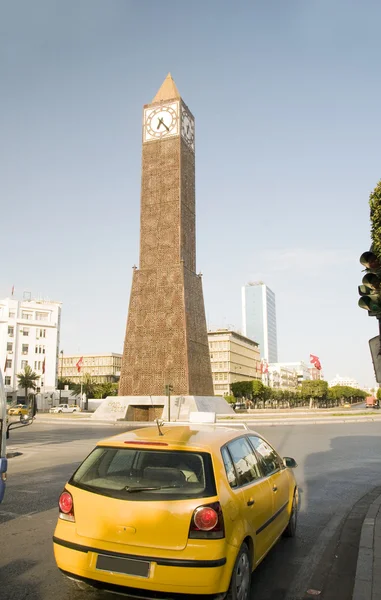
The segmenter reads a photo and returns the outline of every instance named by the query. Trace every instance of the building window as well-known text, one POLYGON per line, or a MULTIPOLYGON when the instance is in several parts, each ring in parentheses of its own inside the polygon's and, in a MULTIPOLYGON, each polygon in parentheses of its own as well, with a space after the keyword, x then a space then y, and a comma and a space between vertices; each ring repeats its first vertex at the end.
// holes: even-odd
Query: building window
POLYGON ((5 379, 5 385, 11 385, 11 378, 10 376, 6 376, 5 379))
POLYGON ((37 339, 41 338, 45 338, 46 336, 46 329, 37 329, 36 331, 36 335, 37 339))
POLYGON ((26 344, 22 344, 22 354, 24 355, 28 354, 29 348, 30 347, 26 344))
POLYGON ((24 337, 25 336, 29 336, 29 329, 28 327, 24 327, 22 331, 24 337))
POLYGON ((8 342, 7 345, 7 352, 12 352, 13 350, 13 343, 8 342))
POLYGON ((26 369, 24 368, 28 365, 28 361, 26 360, 22 360, 21 363, 21 368, 24 369, 26 369))
POLYGON ((49 313, 41 312, 36 312, 36 320, 41 321, 45 321, 46 323, 49 319, 49 313))
POLYGON ((15 312, 13 312, 9 311, 9 318, 15 318, 15 312))
POLYGON ((36 370, 38 367, 38 362, 36 361, 34 361, 34 369, 36 370))
POLYGON ((7 359, 6 362, 5 367, 6 369, 10 368, 8 369, 12 368, 12 361, 11 359, 7 359))
POLYGON ((15 336, 14 335, 14 327, 12 327, 8 326, 8 335, 11 337, 15 336))
POLYGON ((24 311, 22 311, 21 318, 27 320, 32 320, 33 316, 33 313, 24 311))

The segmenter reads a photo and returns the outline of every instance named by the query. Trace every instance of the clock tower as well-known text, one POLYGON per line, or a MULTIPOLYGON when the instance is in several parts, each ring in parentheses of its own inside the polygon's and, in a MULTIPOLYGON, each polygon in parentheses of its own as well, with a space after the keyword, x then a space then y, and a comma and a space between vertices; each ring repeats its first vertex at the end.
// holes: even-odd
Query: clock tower
POLYGON ((202 287, 201 275, 196 273, 195 208, 195 127, 193 115, 181 98, 172 77, 169 73, 151 104, 144 106, 143 115, 140 239, 140 268, 134 267, 119 389, 119 396, 162 396, 167 384, 172 385, 174 395, 213 396, 213 388, 202 287))

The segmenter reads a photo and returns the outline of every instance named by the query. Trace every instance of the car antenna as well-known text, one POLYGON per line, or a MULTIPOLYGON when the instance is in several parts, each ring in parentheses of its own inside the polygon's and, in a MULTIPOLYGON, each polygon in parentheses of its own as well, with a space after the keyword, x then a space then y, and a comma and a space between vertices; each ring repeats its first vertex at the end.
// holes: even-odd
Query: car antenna
MULTIPOLYGON (((164 435, 161 429, 161 424, 162 426, 163 422, 160 422, 159 418, 157 418, 155 419, 158 429, 160 437, 164 435)), ((150 394, 150 398, 153 409, 154 408, 154 404, 152 398, 152 397, 150 394)))
POLYGON ((161 429, 161 425, 164 423, 160 422, 159 418, 157 418, 156 420, 157 428, 158 426, 159 435, 162 436, 164 435, 161 429))

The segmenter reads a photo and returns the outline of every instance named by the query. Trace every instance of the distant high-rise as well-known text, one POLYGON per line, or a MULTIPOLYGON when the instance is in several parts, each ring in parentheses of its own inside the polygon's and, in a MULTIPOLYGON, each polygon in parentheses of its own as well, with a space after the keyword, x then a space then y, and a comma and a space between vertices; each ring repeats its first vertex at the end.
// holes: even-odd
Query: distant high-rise
POLYGON ((274 363, 278 362, 277 340, 276 313, 275 294, 262 282, 253 282, 242 287, 242 311, 243 333, 246 337, 250 338, 258 342, 260 351, 261 358, 270 363, 274 363))

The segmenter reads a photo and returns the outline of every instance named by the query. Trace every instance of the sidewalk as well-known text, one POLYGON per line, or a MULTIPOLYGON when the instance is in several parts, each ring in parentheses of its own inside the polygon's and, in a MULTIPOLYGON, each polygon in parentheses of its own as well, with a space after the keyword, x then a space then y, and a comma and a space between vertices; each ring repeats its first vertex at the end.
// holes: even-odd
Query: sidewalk
POLYGON ((355 581, 355 585, 353 593, 352 600, 381 600, 381 494, 370 506, 363 523, 361 534, 355 581))

